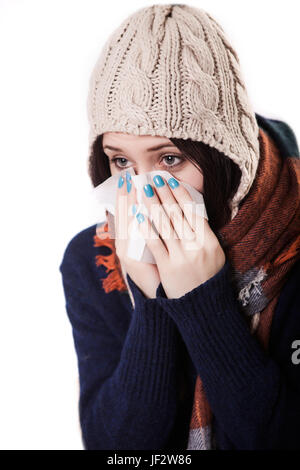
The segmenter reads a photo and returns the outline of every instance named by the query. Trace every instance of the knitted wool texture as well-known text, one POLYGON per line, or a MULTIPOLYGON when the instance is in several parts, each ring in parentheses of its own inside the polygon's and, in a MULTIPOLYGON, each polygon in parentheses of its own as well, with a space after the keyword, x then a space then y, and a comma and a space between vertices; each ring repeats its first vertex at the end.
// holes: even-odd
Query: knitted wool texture
POLYGON ((259 158, 258 128, 254 112, 248 97, 241 71, 238 57, 218 22, 202 9, 180 4, 165 4, 146 7, 138 10, 127 18, 110 36, 104 45, 90 78, 87 108, 90 125, 89 143, 90 149, 96 137, 105 132, 119 132, 140 135, 152 135, 197 140, 215 148, 230 158, 240 167, 242 174, 239 187, 231 202, 231 219, 237 214, 239 202, 246 196, 255 177, 259 158))

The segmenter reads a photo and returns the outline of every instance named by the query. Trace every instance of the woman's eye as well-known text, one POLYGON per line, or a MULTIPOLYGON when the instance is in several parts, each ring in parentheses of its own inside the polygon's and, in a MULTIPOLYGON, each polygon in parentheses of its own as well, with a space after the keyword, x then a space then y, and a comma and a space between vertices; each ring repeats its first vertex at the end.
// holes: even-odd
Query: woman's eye
POLYGON ((168 156, 164 156, 163 159, 166 166, 176 166, 181 163, 182 163, 183 159, 183 158, 178 156, 172 155, 166 155, 168 156))
POLYGON ((121 157, 116 157, 111 159, 111 163, 114 163, 116 167, 121 168, 122 168, 126 167, 126 163, 129 161, 125 158, 121 157))

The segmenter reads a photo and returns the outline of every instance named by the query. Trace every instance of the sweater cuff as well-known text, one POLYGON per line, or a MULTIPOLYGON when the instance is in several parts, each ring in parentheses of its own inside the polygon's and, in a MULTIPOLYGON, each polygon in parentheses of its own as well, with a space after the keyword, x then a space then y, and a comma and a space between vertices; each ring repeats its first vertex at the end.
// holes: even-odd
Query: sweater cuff
POLYGON ((154 299, 147 299, 127 273, 128 282, 135 300, 135 307, 132 313, 132 318, 123 348, 121 360, 119 365, 118 378, 126 391, 133 400, 140 400, 145 403, 165 404, 173 400, 176 387, 176 347, 179 335, 176 325, 172 319, 154 299))
POLYGON ((179 298, 168 299, 161 290, 157 301, 176 323, 188 349, 198 374, 211 390, 215 390, 222 385, 228 387, 234 395, 255 381, 254 377, 264 373, 267 364, 268 358, 258 341, 250 332, 249 327, 241 311, 230 281, 230 266, 228 259, 219 272, 205 282, 179 298))

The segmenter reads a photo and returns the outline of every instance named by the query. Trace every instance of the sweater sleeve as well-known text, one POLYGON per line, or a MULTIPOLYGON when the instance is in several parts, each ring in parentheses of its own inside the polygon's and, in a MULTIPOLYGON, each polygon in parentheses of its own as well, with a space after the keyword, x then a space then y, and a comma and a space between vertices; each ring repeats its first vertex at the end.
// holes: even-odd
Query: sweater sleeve
POLYGON ((248 326, 240 310, 229 279, 230 262, 226 261, 222 269, 214 276, 182 297, 168 300, 162 288, 159 292, 158 302, 176 323, 194 363, 197 372, 202 380, 206 395, 219 428, 226 434, 235 449, 300 449, 299 427, 300 423, 300 366, 293 365, 291 359, 291 343, 287 338, 300 339, 299 301, 296 305, 289 302, 288 311, 285 311, 286 323, 283 335, 285 339, 285 360, 282 355, 277 362, 265 351, 256 338, 251 334, 248 326))
POLYGON ((80 390, 79 405, 79 412, 82 440, 85 450, 125 450, 162 449, 166 444, 175 420, 177 403, 175 376, 176 363, 175 358, 176 344, 179 334, 174 322, 153 299, 147 299, 128 276, 128 280, 134 296, 136 305, 125 333, 123 317, 119 312, 118 320, 113 323, 111 317, 115 315, 115 308, 120 309, 120 303, 114 306, 114 299, 121 296, 119 292, 104 293, 101 286, 97 286, 98 298, 91 291, 91 275, 85 265, 86 261, 75 256, 70 247, 66 252, 60 267, 68 317, 72 326, 72 331, 78 362, 80 390), (118 331, 114 325, 120 326, 118 331))

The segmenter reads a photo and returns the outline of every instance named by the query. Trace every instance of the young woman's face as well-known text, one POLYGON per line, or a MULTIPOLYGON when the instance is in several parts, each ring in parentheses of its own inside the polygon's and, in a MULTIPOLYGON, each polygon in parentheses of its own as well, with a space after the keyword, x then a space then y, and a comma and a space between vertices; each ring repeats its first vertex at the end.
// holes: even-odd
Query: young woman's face
POLYGON ((201 172, 192 162, 185 158, 178 148, 167 138, 159 136, 143 135, 135 135, 118 132, 107 132, 103 134, 103 149, 109 160, 111 174, 114 175, 124 169, 133 167, 136 174, 140 174, 157 170, 165 170, 172 174, 176 179, 188 183, 200 192, 203 192, 203 176, 201 172))

